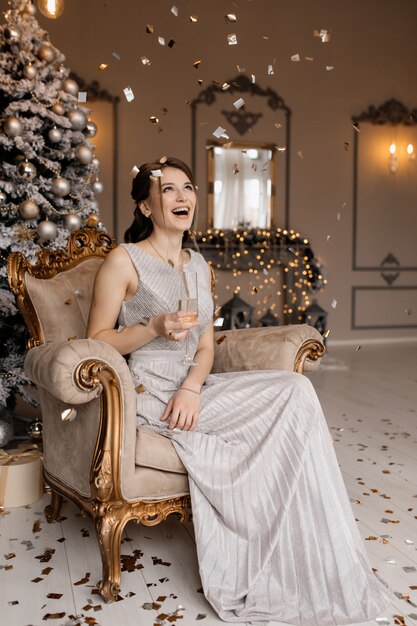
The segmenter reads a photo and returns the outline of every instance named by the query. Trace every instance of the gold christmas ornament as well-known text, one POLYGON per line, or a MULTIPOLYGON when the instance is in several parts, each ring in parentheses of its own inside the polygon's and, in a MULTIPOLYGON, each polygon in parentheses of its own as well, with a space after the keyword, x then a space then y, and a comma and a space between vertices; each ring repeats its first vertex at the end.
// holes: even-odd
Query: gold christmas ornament
POLYGON ((47 43, 43 43, 39 48, 37 54, 38 58, 48 63, 50 63, 54 61, 56 54, 55 50, 51 45, 47 43))
POLYGON ((39 214, 40 210, 38 205, 32 200, 29 199, 22 202, 19 206, 18 210, 20 215, 24 220, 28 220, 35 219, 39 214))
POLYGON ((27 2, 27 3, 24 8, 24 12, 27 16, 28 15, 34 16, 36 13, 36 9, 35 5, 31 2, 27 2))
POLYGON ((48 138, 51 143, 59 143, 62 139, 62 131, 56 127, 52 127, 48 132, 48 138))
POLYGON ((70 79, 66 79, 64 82, 64 91, 76 97, 79 91, 79 87, 75 80, 70 79))
POLYGON ((37 174, 37 170, 34 164, 26 160, 19 164, 17 168, 19 176, 24 180, 29 181, 33 180, 37 174))
POLYGON ((42 422, 38 419, 36 419, 29 423, 27 430, 27 433, 30 438, 34 440, 41 440, 42 438, 42 422))
POLYGON ((81 228, 82 220, 80 216, 76 214, 70 213, 64 217, 64 224, 65 228, 71 232, 73 232, 81 228))
POLYGON ((90 164, 93 158, 93 154, 92 152, 87 146, 81 145, 75 151, 75 155, 76 157, 80 162, 81 163, 85 165, 90 164))
POLYGON ((57 102, 52 105, 52 110, 56 115, 63 116, 65 112, 65 111, 64 107, 58 102, 57 102))
POLYGON ((99 215, 95 214, 90 214, 87 218, 86 220, 87 226, 94 226, 99 223, 99 215))
POLYGON ((56 225, 52 222, 48 220, 43 220, 45 221, 40 222, 37 227, 37 231, 38 235, 41 240, 54 240, 57 236, 57 229, 56 225))
POLYGON ((79 109, 74 109, 68 113, 68 118, 70 122, 73 129, 76 130, 80 130, 80 131, 84 129, 87 123, 87 119, 85 114, 79 109))
POLYGON ((46 17, 50 19, 56 19, 63 13, 64 9, 64 0, 38 0, 38 7, 41 13, 46 17))
POLYGON ((23 129, 23 125, 21 121, 16 117, 9 117, 4 120, 3 125, 3 130, 7 136, 12 138, 17 136, 21 134, 23 129))
POLYGON ((90 120, 87 123, 85 128, 84 131, 88 137, 93 137, 96 135, 97 131, 97 127, 95 123, 90 120))
POLYGON ((57 177, 52 182, 51 188, 54 194, 59 197, 64 197, 69 194, 70 190, 70 183, 66 178, 62 177, 57 177))
POLYGON ((29 63, 29 64, 24 66, 23 70, 23 74, 26 79, 32 80, 36 77, 37 73, 37 70, 34 65, 29 63))

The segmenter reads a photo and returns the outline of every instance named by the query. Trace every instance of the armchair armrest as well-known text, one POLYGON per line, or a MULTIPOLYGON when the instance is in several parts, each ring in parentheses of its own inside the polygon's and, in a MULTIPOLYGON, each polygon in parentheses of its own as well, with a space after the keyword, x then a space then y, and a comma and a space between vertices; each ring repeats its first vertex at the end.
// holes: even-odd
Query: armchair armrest
POLYGON ((257 370, 284 370, 302 373, 313 369, 325 351, 323 338, 317 330, 308 324, 298 324, 279 327, 266 327, 221 331, 215 333, 215 355, 212 373, 257 370), (218 345, 216 342, 225 337, 218 345))
POLYGON ((58 478, 58 484, 65 484, 85 497, 92 497, 104 502, 110 498, 119 500, 121 496, 130 492, 135 471, 136 411, 136 395, 132 378, 125 360, 114 348, 103 342, 90 339, 81 339, 70 341, 58 341, 45 344, 30 349, 25 359, 25 369, 30 379, 38 386, 42 407, 45 475, 51 484, 58 478), (62 422, 61 412, 70 405, 77 405, 77 417, 72 421, 62 422))
POLYGON ((133 392, 133 382, 125 359, 111 346, 103 342, 91 339, 82 339, 69 341, 55 341, 32 348, 28 351, 25 361, 25 370, 28 376, 36 385, 45 389, 60 400, 67 403, 78 404, 86 403, 100 395, 101 389, 98 379, 96 384, 83 384, 79 374, 80 366, 86 361, 94 360, 99 361, 107 365, 116 372, 128 393, 130 387, 133 392))

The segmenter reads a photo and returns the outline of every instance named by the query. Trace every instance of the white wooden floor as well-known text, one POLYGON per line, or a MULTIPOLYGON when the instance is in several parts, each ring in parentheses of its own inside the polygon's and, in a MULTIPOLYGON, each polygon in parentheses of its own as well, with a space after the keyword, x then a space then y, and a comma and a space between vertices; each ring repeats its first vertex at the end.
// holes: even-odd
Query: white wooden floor
MULTIPOLYGON (((0 517, 0 626, 39 626, 49 620, 55 625, 96 624, 103 626, 147 626, 176 623, 187 626, 199 623, 206 626, 221 624, 201 593, 192 527, 172 520, 153 528, 128 525, 122 548, 124 559, 121 601, 105 606, 93 588, 102 571, 92 524, 69 503, 64 505, 62 522, 50 525, 46 523, 42 511, 48 499, 46 495, 42 500, 28 507, 13 510, 0 517)), ((325 411, 354 511, 372 564, 389 583, 399 599, 374 624, 417 624, 417 343, 410 345, 367 346, 331 349, 321 370, 311 375, 325 411)))

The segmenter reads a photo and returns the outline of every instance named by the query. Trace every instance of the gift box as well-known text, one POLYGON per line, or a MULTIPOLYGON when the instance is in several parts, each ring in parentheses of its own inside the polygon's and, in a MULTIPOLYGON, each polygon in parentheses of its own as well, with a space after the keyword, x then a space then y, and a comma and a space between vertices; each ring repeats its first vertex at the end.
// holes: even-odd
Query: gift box
POLYGON ((11 508, 28 505, 41 498, 43 491, 42 462, 42 458, 40 450, 35 446, 31 446, 13 450, 0 450, 0 506, 6 508, 11 508))

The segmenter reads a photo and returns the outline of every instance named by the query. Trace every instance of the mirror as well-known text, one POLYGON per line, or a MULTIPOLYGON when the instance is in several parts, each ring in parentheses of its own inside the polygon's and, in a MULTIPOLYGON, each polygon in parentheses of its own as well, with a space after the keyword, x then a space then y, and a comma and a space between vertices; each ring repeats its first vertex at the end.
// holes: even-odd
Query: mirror
POLYGON ((259 228, 270 228, 275 226, 275 191, 276 149, 273 144, 250 144, 233 142, 232 146, 228 147, 213 144, 208 147, 208 223, 210 227, 217 229, 225 229, 242 228, 246 229, 259 228))

